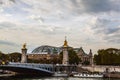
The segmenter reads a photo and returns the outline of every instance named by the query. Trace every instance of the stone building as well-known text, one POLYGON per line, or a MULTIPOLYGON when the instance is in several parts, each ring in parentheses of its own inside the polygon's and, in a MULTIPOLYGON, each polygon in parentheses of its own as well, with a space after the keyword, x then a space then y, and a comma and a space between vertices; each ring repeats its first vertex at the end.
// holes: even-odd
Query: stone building
POLYGON ((28 59, 41 60, 49 60, 55 58, 59 58, 59 55, 57 54, 28 54, 28 59))
POLYGON ((57 47, 45 45, 35 48, 32 52, 27 55, 28 57, 28 59, 41 60, 41 59, 45 60, 49 60, 55 58, 59 58, 59 53, 63 51, 64 52, 63 56, 63 60, 62 63, 64 64, 68 64, 69 63, 69 59, 67 50, 71 49, 72 48, 77 54, 80 59, 81 57, 81 62, 82 60, 81 64, 85 64, 83 63, 88 62, 92 65, 93 61, 92 52, 91 48, 89 54, 85 53, 82 47, 78 48, 73 48, 69 46, 68 45, 66 40, 65 38, 64 45, 61 47, 57 47))
POLYGON ((91 66, 93 63, 93 56, 91 48, 89 54, 85 53, 82 47, 79 48, 76 48, 74 49, 76 52, 79 58, 81 58, 81 64, 84 64, 85 62, 89 62, 91 66))
POLYGON ((38 47, 33 50, 31 54, 30 52, 28 55, 28 59, 41 60, 41 59, 45 60, 49 60, 55 58, 59 58, 60 49, 56 47, 45 45, 38 47))

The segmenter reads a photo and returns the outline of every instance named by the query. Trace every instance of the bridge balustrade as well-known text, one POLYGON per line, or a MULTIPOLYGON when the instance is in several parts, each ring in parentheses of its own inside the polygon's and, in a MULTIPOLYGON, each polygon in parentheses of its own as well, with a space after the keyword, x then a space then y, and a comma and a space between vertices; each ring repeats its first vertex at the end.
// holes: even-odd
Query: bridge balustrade
POLYGON ((7 65, 11 66, 22 67, 34 68, 45 69, 43 70, 53 71, 53 65, 51 64, 41 64, 29 63, 10 63, 7 65))

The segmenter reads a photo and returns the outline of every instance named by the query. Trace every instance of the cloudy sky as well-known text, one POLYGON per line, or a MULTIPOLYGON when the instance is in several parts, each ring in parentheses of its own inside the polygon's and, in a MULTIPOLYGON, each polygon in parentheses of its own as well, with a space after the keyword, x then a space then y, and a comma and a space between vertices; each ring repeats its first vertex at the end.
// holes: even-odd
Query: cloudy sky
POLYGON ((98 49, 109 48, 109 47, 120 48, 120 0, 0 0, 0 51, 7 53, 12 52, 20 52, 23 43, 27 43, 28 52, 30 52, 35 48, 42 45, 61 46, 63 45, 63 42, 66 35, 68 40, 69 46, 76 47, 80 47, 82 46, 86 53, 89 52, 89 49, 92 49, 95 54, 98 49))

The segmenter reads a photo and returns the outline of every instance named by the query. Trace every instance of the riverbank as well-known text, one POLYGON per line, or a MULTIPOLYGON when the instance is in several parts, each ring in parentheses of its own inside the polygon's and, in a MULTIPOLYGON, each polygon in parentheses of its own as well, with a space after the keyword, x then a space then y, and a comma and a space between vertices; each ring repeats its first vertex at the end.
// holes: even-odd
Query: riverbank
POLYGON ((120 80, 120 72, 112 72, 110 73, 105 73, 104 76, 106 78, 119 78, 120 80))
POLYGON ((0 77, 7 77, 14 76, 16 74, 0 74, 0 77))

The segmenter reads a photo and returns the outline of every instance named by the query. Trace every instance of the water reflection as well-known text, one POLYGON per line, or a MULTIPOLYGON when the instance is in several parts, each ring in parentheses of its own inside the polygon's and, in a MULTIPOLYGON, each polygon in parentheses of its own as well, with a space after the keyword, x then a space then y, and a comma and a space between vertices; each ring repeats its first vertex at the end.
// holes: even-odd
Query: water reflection
POLYGON ((115 79, 101 78, 84 78, 70 77, 36 77, 28 76, 30 77, 24 76, 25 77, 21 76, 16 76, 12 77, 8 77, 0 78, 0 80, 120 80, 120 79, 115 79))
POLYGON ((19 78, 15 78, 11 77, 13 78, 10 77, 8 78, 0 78, 0 80, 120 80, 120 79, 115 79, 101 78, 80 78, 68 77, 70 78, 64 77, 53 77, 39 78, 21 78, 23 77, 19 78))

